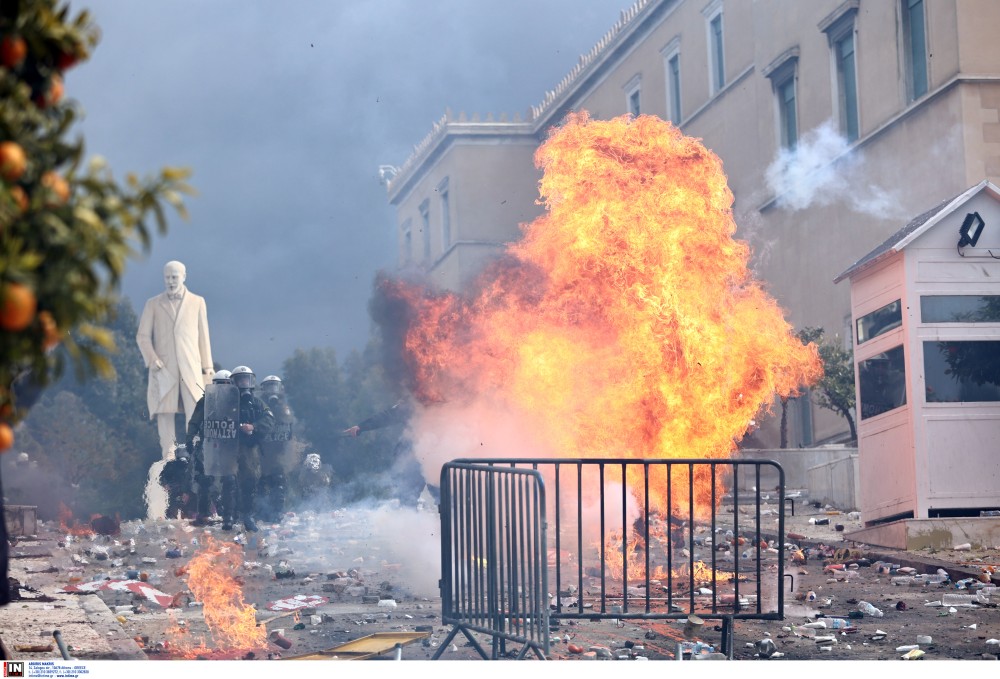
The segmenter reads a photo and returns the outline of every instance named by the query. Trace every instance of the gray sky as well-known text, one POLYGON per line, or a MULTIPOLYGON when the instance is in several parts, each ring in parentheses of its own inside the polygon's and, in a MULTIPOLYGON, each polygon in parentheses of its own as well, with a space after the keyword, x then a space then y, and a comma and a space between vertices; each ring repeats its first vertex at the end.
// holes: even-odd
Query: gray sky
POLYGON ((145 300, 163 290, 162 264, 176 258, 187 265, 189 289, 206 297, 214 358, 226 368, 247 363, 260 377, 277 372, 297 348, 333 347, 342 361, 352 349, 361 349, 369 336, 368 301, 375 272, 392 266, 394 215, 376 175, 379 164, 400 165, 444 111, 522 113, 540 100, 611 27, 630 0, 296 0, 280 3, 251 0, 72 0, 71 13, 89 9, 103 36, 91 60, 66 73, 67 96, 80 102, 86 116, 76 129, 86 136, 85 156, 106 156, 119 182, 129 170, 145 176, 165 165, 190 166, 198 195, 186 201, 192 218, 186 222, 171 215, 169 236, 156 238, 151 253, 130 263, 122 290, 140 313, 145 300))

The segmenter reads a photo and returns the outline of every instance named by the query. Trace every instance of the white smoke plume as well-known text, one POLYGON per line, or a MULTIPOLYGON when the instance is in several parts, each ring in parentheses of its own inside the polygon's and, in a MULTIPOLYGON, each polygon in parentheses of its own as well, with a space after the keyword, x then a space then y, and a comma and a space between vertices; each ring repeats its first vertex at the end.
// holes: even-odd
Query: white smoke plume
POLYGON ((442 466, 457 458, 508 458, 559 457, 558 451, 548 450, 535 433, 532 418, 525 413, 517 412, 502 402, 482 395, 476 399, 463 403, 451 403, 416 409, 407 433, 412 439, 415 454, 420 463, 427 483, 437 485, 442 466))
POLYGON ((433 597, 439 593, 438 581, 441 575, 440 517, 432 508, 417 509, 390 505, 384 505, 371 510, 368 518, 373 534, 378 536, 382 544, 381 552, 386 559, 401 565, 399 576, 409 593, 414 596, 433 597))
POLYGON ((849 142, 836 129, 832 121, 826 122, 802 136, 794 150, 782 149, 766 170, 766 181, 776 200, 777 206, 795 211, 805 210, 811 207, 841 204, 855 212, 885 218, 904 218, 908 215, 895 196, 878 185, 868 171, 862 151, 851 149, 849 142))

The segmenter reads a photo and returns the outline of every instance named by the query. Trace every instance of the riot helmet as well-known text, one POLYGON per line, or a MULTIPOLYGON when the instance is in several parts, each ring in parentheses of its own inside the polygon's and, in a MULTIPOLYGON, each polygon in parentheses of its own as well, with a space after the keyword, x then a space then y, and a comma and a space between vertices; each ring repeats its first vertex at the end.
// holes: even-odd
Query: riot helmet
POLYGON ((237 386, 241 392, 248 391, 253 391, 256 385, 256 380, 255 375, 250 367, 242 365, 235 367, 231 373, 231 381, 237 386))
POLYGON ((284 392, 284 390, 281 378, 275 375, 268 375, 261 383, 262 394, 265 396, 281 396, 284 392))
POLYGON ((214 375, 212 380, 214 384, 232 384, 231 375, 231 371, 222 369, 216 372, 214 375))

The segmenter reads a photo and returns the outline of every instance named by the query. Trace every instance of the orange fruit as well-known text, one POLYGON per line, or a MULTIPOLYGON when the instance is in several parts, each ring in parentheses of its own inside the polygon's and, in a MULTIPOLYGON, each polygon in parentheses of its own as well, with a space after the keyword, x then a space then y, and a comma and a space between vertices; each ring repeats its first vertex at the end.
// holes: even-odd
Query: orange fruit
POLYGON ((10 195, 14 202, 17 206, 20 213, 24 213, 29 208, 29 200, 27 194, 21 186, 15 185, 9 189, 10 195))
POLYGON ((13 431, 10 425, 4 422, 5 423, 0 423, 0 453, 4 452, 12 447, 14 440, 14 436, 13 431))
POLYGON ((56 67, 61 71, 67 70, 75 65, 79 60, 79 55, 71 50, 70 52, 62 51, 58 53, 56 60, 56 67))
POLYGON ((22 37, 12 34, 4 36, 0 42, 0 62, 4 66, 10 69, 15 69, 23 62, 27 54, 27 43, 22 37))
POLYGON ((26 154, 21 146, 14 142, 8 141, 0 142, 0 176, 8 182, 13 183, 19 180, 26 170, 27 162, 26 154))
POLYGON ((62 78, 57 74, 53 74, 46 85, 45 90, 36 96, 35 102, 40 108, 44 108, 55 105, 62 99, 64 92, 64 86, 62 78))
POLYGON ((25 285, 15 282, 7 282, 0 291, 0 329, 17 332, 26 329, 35 316, 37 305, 37 299, 35 293, 25 285))
POLYGON ((40 182, 49 192, 52 198, 45 203, 51 207, 62 205, 69 199, 70 193, 70 188, 67 181, 54 171, 47 171, 42 176, 40 182))

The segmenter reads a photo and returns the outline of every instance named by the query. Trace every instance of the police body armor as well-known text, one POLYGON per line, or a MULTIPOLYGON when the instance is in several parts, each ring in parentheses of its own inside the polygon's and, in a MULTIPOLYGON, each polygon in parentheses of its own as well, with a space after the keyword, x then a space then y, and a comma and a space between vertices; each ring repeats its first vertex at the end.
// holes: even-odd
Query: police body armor
POLYGON ((273 397, 274 401, 269 400, 268 404, 274 416, 274 427, 272 431, 265 435, 261 443, 262 463, 262 472, 266 475, 283 471, 283 457, 291 442, 294 418, 287 404, 279 398, 273 397))
POLYGON ((202 444, 205 474, 213 477, 233 476, 237 475, 239 450, 238 429, 240 409, 240 392, 234 384, 214 383, 206 387, 203 425, 204 439, 202 444))

